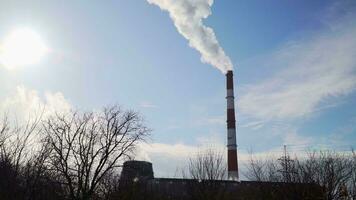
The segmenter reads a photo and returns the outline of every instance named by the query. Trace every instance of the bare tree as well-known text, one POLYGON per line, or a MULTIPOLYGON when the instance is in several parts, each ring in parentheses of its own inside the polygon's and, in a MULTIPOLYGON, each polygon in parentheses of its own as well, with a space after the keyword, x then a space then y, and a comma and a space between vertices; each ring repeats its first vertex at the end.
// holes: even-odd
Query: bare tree
POLYGON ((54 199, 54 189, 57 189, 54 184, 50 184, 49 177, 44 162, 48 153, 48 149, 43 148, 40 142, 41 138, 39 134, 42 114, 34 114, 29 116, 24 125, 15 120, 10 121, 6 114, 0 126, 0 174, 1 178, 0 185, 0 199, 54 199))
POLYGON ((46 142, 50 145, 51 151, 48 161, 50 168, 60 174, 60 178, 64 185, 67 189, 69 198, 81 200, 91 199, 94 195, 98 186, 105 176, 115 168, 120 167, 123 160, 128 159, 131 155, 137 143, 145 138, 150 131, 143 123, 142 119, 136 112, 130 111, 124 111, 115 106, 106 108, 102 112, 96 113, 79 113, 77 112, 65 115, 58 114, 49 118, 44 124, 43 131, 47 136, 46 142))
POLYGON ((353 200, 356 200, 356 153, 353 149, 352 152, 352 159, 351 174, 350 191, 350 195, 353 200))
POLYGON ((0 155, 1 159, 5 159, 9 160, 15 169, 16 172, 19 172, 21 165, 23 165, 30 160, 32 155, 34 154, 35 148, 33 144, 39 130, 39 126, 42 117, 42 113, 33 115, 26 121, 24 125, 21 124, 16 121, 13 123, 11 125, 6 115, 3 119, 3 122, 0 128, 0 155))
POLYGON ((109 171, 103 178, 103 180, 99 183, 98 188, 96 193, 102 198, 99 199, 108 200, 115 199, 119 199, 119 194, 118 196, 119 190, 120 188, 121 190, 120 183, 120 174, 116 171, 109 171))
POLYGON ((348 153, 341 153, 330 151, 324 151, 320 152, 309 152, 306 158, 301 159, 295 158, 292 160, 288 155, 287 159, 283 157, 277 160, 269 159, 261 160, 257 160, 251 157, 251 159, 247 167, 247 172, 245 175, 249 180, 286 183, 284 189, 288 190, 288 193, 310 193, 318 190, 315 186, 319 185, 322 190, 321 192, 323 196, 318 198, 330 200, 354 198, 355 178, 355 157, 348 153), (307 187, 300 187, 302 186, 309 186, 307 187))
POLYGON ((211 148, 198 152, 195 156, 189 158, 188 167, 188 176, 193 179, 200 180, 222 180, 226 178, 226 164, 223 155, 219 152, 211 148))
POLYGON ((183 177, 193 179, 193 181, 189 181, 187 185, 187 190, 191 199, 222 199, 226 198, 227 194, 225 184, 221 180, 226 180, 226 163, 223 154, 217 151, 212 148, 207 149, 199 152, 193 157, 189 158, 187 170, 183 172, 183 177))
POLYGON ((250 157, 246 166, 247 170, 243 172, 243 174, 248 180, 262 182, 270 181, 275 182, 280 182, 282 181, 282 177, 279 173, 279 164, 275 160, 271 158, 263 159, 256 159, 251 152, 250 157))
POLYGON ((9 129, 9 125, 7 117, 4 117, 2 120, 1 124, 0 125, 0 151, 2 151, 4 147, 6 139, 8 136, 7 134, 9 129))
POLYGON ((326 199, 340 199, 340 190, 346 185, 349 180, 351 176, 351 161, 347 155, 335 153, 336 152, 321 152, 318 159, 318 171, 313 172, 318 175, 317 176, 315 181, 325 189, 326 199))

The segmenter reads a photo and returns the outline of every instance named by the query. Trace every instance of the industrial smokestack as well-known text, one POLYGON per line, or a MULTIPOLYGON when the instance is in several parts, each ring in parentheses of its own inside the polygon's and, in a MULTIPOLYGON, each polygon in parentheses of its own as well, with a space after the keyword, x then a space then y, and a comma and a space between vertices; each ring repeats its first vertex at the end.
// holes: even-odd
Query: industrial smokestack
POLYGON ((227 138, 228 160, 228 178, 231 180, 237 180, 239 179, 238 168, 237 149, 236 138, 236 122, 235 118, 234 99, 233 77, 233 71, 229 70, 226 74, 227 85, 227 97, 226 95, 227 103, 227 138))

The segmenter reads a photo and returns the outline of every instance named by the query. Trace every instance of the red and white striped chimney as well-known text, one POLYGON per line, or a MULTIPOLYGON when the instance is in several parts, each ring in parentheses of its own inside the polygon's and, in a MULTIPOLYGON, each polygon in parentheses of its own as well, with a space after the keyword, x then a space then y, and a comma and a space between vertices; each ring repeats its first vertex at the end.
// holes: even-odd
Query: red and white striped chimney
POLYGON ((226 74, 227 86, 227 97, 226 95, 227 102, 227 138, 228 160, 228 178, 231 180, 237 180, 239 179, 238 168, 237 149, 236 138, 236 122, 235 118, 234 99, 233 77, 233 73, 230 69, 226 74))

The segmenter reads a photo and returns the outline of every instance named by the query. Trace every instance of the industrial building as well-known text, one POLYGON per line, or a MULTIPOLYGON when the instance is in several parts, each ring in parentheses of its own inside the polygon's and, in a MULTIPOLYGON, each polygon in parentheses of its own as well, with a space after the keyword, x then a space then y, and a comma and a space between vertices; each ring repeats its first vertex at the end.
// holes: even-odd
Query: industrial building
POLYGON ((155 178, 152 168, 152 163, 144 161, 128 161, 124 163, 119 185, 120 183, 118 198, 123 199, 135 199, 142 200, 159 199, 180 200, 203 199, 252 200, 281 200, 285 199, 292 200, 300 200, 311 199, 315 200, 322 199, 323 195, 321 187, 315 184, 301 184, 293 183, 271 182, 242 181, 228 180, 200 180, 177 178, 155 178))

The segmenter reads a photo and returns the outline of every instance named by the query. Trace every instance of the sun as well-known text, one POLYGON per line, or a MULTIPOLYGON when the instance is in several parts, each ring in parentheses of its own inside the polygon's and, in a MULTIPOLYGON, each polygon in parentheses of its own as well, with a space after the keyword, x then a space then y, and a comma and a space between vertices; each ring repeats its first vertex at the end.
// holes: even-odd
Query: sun
POLYGON ((47 52, 48 50, 45 44, 38 33, 28 28, 21 28, 15 30, 8 35, 4 39, 0 44, 0 61, 2 65, 9 69, 14 69, 19 67, 24 66, 30 65, 38 63, 41 59, 47 52))

